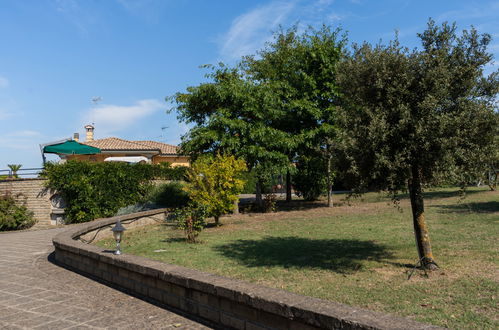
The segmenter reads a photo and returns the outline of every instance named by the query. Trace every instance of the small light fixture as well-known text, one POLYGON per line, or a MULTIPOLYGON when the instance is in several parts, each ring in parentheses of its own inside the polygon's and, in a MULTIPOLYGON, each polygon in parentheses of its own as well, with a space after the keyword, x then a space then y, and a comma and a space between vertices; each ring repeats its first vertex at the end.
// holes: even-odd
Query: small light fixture
POLYGON ((126 228, 122 226, 122 225, 119 219, 116 223, 116 225, 111 229, 113 233, 113 235, 116 241, 116 251, 113 253, 116 255, 120 255, 122 254, 120 245, 124 231, 126 230, 126 228))

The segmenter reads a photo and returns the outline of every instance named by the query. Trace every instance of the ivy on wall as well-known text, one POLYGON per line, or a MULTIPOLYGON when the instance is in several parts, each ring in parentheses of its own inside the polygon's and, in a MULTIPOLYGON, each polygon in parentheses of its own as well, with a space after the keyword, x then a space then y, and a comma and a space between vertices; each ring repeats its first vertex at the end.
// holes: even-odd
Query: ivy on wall
POLYGON ((153 179, 180 180, 184 178, 186 171, 185 167, 172 167, 167 164, 156 165, 144 164, 130 164, 115 162, 105 162, 97 163, 77 161, 69 161, 63 164, 47 163, 42 176, 48 179, 46 187, 54 189, 63 197, 67 204, 65 209, 66 223, 77 223, 89 221, 98 218, 113 216, 120 208, 144 201, 144 197, 151 188, 153 179))

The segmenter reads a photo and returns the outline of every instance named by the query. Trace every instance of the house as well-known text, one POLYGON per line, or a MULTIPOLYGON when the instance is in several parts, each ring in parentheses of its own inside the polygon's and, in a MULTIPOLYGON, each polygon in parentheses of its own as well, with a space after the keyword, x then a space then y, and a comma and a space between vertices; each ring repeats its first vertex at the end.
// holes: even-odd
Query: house
MULTIPOLYGON (((180 147, 156 141, 131 141, 114 137, 99 139, 94 140, 94 126, 90 125, 86 125, 86 140, 80 143, 100 149, 101 153, 89 155, 60 155, 62 159, 71 160, 81 160, 101 162, 111 158, 118 159, 117 157, 142 157, 146 162, 155 164, 168 162, 175 166, 189 166, 189 157, 177 154, 180 147)), ((74 134, 74 141, 80 140, 78 134, 74 134)))

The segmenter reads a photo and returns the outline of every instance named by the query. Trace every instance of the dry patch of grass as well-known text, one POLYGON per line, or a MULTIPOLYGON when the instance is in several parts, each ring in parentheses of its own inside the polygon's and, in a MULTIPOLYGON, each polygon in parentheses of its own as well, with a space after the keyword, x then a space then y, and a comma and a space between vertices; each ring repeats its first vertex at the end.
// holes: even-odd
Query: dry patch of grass
MULTIPOLYGON (((244 214, 220 219, 224 226, 208 228, 200 235, 201 244, 187 244, 181 239, 182 233, 167 226, 159 225, 127 231, 123 245, 125 253, 132 253, 163 261, 306 295, 404 316, 446 327, 476 329, 499 328, 497 301, 499 294, 499 246, 496 241, 499 236, 499 194, 474 187, 463 201, 456 189, 441 189, 429 192, 426 202, 427 217, 436 260, 442 268, 426 277, 424 272, 416 270, 411 279, 407 279, 417 256, 412 229, 412 220, 409 202, 404 195, 397 210, 385 195, 367 194, 361 199, 336 201, 338 206, 331 208, 321 207, 320 203, 310 204, 297 202, 294 208, 271 214, 244 214), (167 250, 159 254, 154 250, 167 250)), ((113 241, 108 240, 97 243, 106 248, 113 247, 113 241)))

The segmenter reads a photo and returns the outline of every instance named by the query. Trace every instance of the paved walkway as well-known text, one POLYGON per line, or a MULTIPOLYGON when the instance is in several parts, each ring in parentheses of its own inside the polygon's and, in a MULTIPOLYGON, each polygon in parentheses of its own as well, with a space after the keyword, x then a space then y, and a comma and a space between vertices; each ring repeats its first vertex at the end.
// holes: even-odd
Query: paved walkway
POLYGON ((123 293, 58 266, 47 260, 53 249, 51 238, 63 229, 43 230, 0 234, 0 329, 165 329, 207 329, 206 327, 176 314, 123 293))

